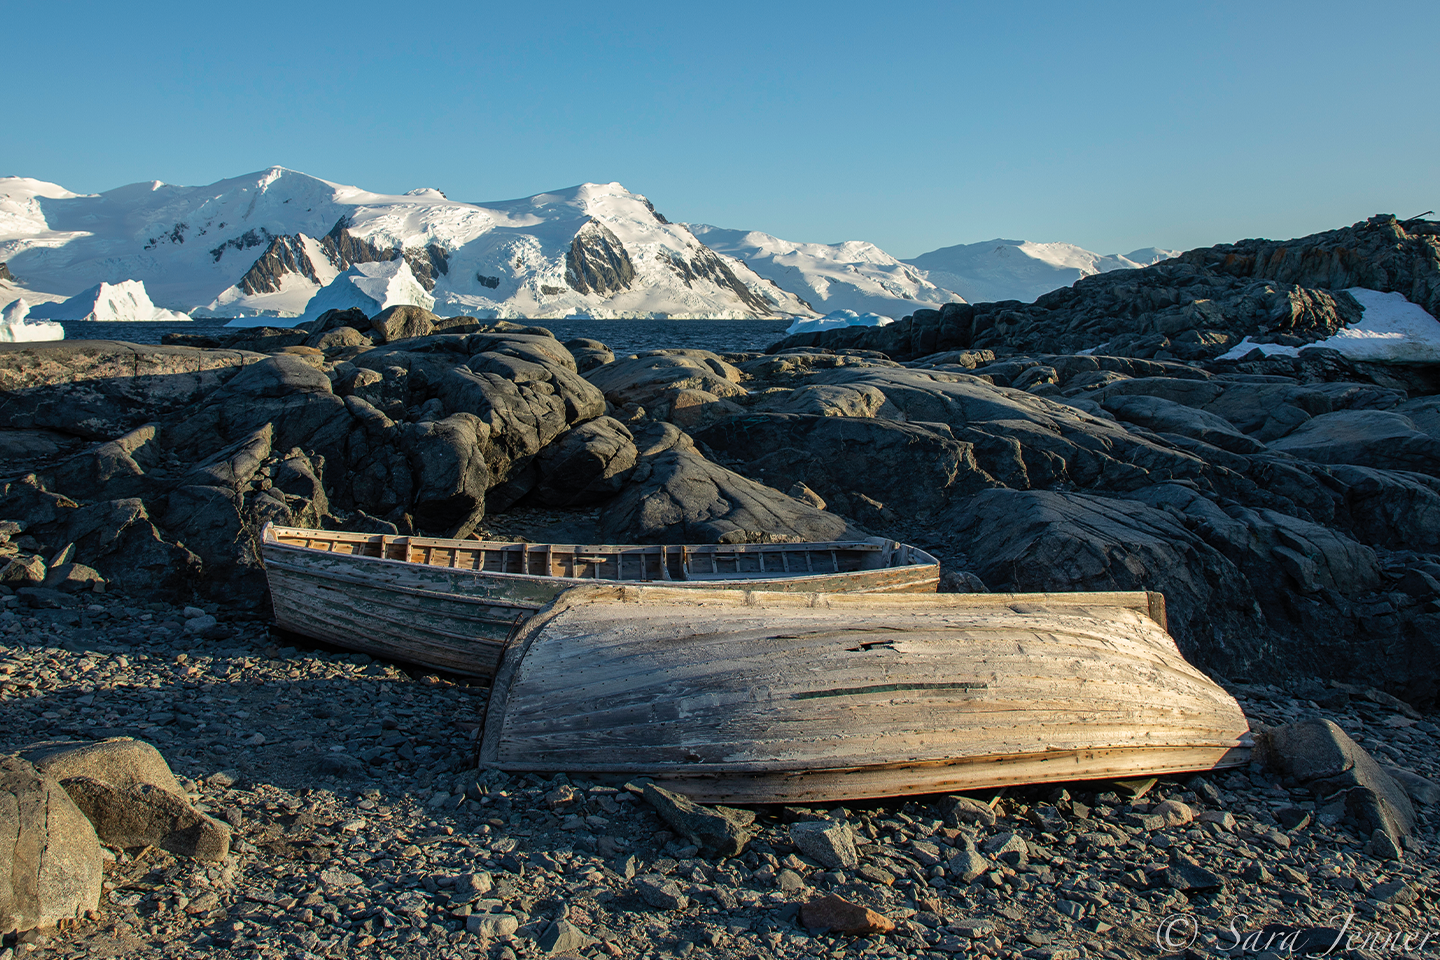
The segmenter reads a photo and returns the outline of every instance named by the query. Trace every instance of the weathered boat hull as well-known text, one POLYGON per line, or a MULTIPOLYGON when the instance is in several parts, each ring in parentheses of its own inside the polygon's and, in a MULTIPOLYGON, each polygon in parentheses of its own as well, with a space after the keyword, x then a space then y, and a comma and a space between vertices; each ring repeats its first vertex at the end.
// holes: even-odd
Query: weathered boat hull
POLYGON ((514 544, 358 534, 267 526, 262 534, 262 551, 277 624, 283 629, 349 649, 465 675, 492 676, 504 643, 524 621, 569 587, 608 581, 599 574, 607 568, 632 580, 665 580, 682 589, 763 589, 790 592, 932 593, 938 584, 938 562, 917 548, 884 540, 828 544, 767 544, 683 546, 514 544), (556 575, 545 571, 590 572, 590 576, 556 575))
POLYGON ((703 802, 742 803, 828 801, 964 790, 1013 784, 1176 773, 1243 764, 1248 757, 1248 724, 1234 699, 1185 661, 1153 613, 1164 610, 1157 594, 1133 593, 884 597, 676 591, 666 587, 577 587, 530 621, 508 648, 494 682, 481 745, 481 764, 513 772, 561 771, 588 776, 651 776, 703 802))

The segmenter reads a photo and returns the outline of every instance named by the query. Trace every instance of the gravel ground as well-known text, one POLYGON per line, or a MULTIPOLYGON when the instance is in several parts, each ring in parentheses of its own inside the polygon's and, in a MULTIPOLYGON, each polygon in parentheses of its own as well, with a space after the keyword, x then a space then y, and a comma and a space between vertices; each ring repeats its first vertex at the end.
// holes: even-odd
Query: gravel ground
MULTIPOLYGON (((475 775, 471 763, 486 687, 276 638, 264 622, 232 618, 223 608, 185 609, 109 594, 23 599, 0 587, 0 753, 42 739, 135 736, 157 745, 202 808, 236 827, 233 857, 221 867, 182 861, 154 849, 111 852, 101 912, 54 933, 7 940, 0 954, 57 957, 710 957, 1083 957, 1210 956, 1269 924, 1329 928, 1350 938, 1327 956, 1433 956, 1440 953, 1432 808, 1420 807, 1421 826, 1403 862, 1373 860, 1352 823, 1308 793, 1254 768, 1156 784, 1138 799, 1110 784, 1071 784, 980 795, 996 816, 994 824, 956 818, 942 796, 822 808, 760 808, 750 849, 735 859, 710 855, 671 833, 647 802, 623 784, 475 775), (797 906, 828 892, 871 907, 898 925, 884 936, 811 935, 797 920, 797 906), (850 826, 860 855, 858 868, 825 868, 791 844, 793 823, 828 818, 850 826)), ((1277 723, 1317 714, 1332 718, 1379 759, 1436 778, 1440 728, 1396 701, 1359 688, 1316 687, 1304 701, 1263 685, 1236 689, 1253 722, 1277 723)), ((1232 955, 1259 956, 1263 935, 1232 955)))

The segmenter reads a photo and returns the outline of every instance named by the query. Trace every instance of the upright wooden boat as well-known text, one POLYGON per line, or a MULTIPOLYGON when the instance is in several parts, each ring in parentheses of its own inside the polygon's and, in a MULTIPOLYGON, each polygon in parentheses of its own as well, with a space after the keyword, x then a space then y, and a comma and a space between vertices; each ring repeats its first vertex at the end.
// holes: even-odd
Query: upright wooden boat
POLYGON ((568 545, 495 542, 361 534, 266 525, 262 533, 262 554, 279 627, 342 647, 466 675, 491 676, 503 645, 525 620, 567 588, 594 582, 663 582, 681 588, 763 589, 790 592, 935 592, 940 572, 935 558, 916 547, 878 538, 851 542, 707 545, 568 545))
POLYGON ((1249 752, 1248 725, 1235 699, 1184 660, 1164 627, 1163 598, 1145 593, 895 596, 675 590, 666 587, 590 586, 569 591, 526 625, 507 649, 492 687, 480 750, 481 764, 513 772, 563 771, 583 776, 650 776, 703 802, 808 802, 952 791, 1013 784, 1177 773, 1243 764, 1249 752))

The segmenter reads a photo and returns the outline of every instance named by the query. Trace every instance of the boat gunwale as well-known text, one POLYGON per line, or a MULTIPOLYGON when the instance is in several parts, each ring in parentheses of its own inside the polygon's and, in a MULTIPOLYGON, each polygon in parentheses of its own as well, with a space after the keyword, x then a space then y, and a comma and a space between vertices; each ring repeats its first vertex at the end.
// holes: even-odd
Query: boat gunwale
MULTIPOLYGON (((568 544, 578 549, 619 548, 651 549, 678 546, 685 548, 716 546, 771 547, 775 550, 817 548, 838 550, 872 546, 883 550, 887 544, 907 547, 925 558, 923 562, 849 571, 807 571, 789 575, 772 575, 759 578, 699 578, 691 580, 639 579, 619 579, 603 577, 580 577, 496 571, 432 564, 352 553, 337 553, 281 542, 275 530, 303 531, 308 528, 281 527, 268 522, 262 532, 262 554, 277 549, 308 557, 317 555, 341 559, 345 562, 362 562, 392 565, 398 569, 423 569, 465 574, 477 580, 482 578, 521 583, 564 584, 568 587, 602 585, 668 586, 683 589, 761 589, 779 583, 831 583, 866 575, 911 571, 920 572, 934 567, 934 580, 938 583, 939 561, 918 547, 883 538, 874 538, 870 541, 819 541, 790 544, 693 545, 641 544, 568 544)), ((484 549, 487 543, 537 547, 548 545, 500 541, 439 540, 435 538, 404 537, 403 543, 424 545, 455 544, 471 549, 484 549)), ((408 589, 391 584, 375 584, 389 589, 408 589)), ((376 534, 348 534, 352 537, 381 537, 376 534)), ((526 609, 538 609, 544 604, 536 604, 526 609)), ((446 597, 463 595, 437 593, 446 597)), ((374 542, 359 539, 346 542, 374 542)))

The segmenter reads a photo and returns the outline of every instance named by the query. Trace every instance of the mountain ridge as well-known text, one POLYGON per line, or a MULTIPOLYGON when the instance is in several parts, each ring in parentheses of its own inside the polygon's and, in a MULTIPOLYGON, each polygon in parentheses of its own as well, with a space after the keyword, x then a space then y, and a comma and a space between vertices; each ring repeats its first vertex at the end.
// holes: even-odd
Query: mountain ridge
MULTIPOLYGON (((195 188, 145 180, 96 194, 77 194, 56 183, 17 177, 0 178, 0 261, 17 278, 15 289, 59 300, 102 282, 141 281, 157 306, 201 316, 298 316, 315 294, 351 266, 403 258, 441 310, 489 319, 536 319, 572 316, 698 318, 808 317, 843 309, 896 316, 965 299, 965 290, 939 282, 913 261, 902 261, 866 241, 821 244, 787 241, 765 233, 669 221, 648 198, 617 183, 586 183, 511 200, 477 203, 452 200, 434 187, 384 195, 283 167, 276 166, 195 188)), ((1028 248, 1064 247, 1087 268, 1132 265, 1065 245, 1028 244, 1028 248)), ((1041 266, 1037 275, 1068 283, 1055 269, 1041 266)))

